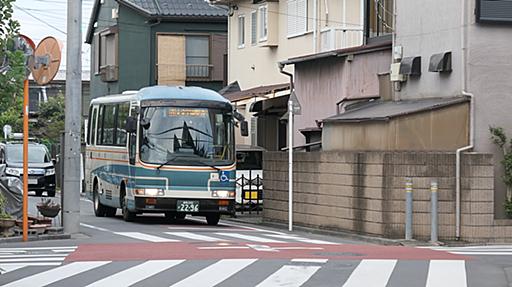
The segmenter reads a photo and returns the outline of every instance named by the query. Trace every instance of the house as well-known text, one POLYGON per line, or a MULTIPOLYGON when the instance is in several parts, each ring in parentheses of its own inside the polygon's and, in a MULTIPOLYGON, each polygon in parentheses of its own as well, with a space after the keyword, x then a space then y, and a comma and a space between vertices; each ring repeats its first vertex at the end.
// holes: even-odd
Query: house
POLYGON ((152 85, 194 85, 219 91, 226 84, 227 32, 227 11, 220 7, 212 6, 202 0, 95 0, 86 36, 86 43, 91 44, 91 99, 102 95, 120 93, 127 90, 135 90, 152 85))
MULTIPOLYGON (((509 200, 503 180, 503 152, 490 137, 489 126, 502 127, 507 135, 512 135, 512 102, 510 98, 512 87, 512 54, 509 48, 512 44, 512 1, 490 0, 444 1, 394 0, 366 0, 365 4, 363 46, 354 47, 290 58, 281 62, 285 67, 293 66, 295 92, 303 107, 303 115, 296 116, 294 136, 296 142, 306 141, 300 130, 313 130, 320 125, 322 148, 320 153, 298 153, 293 157, 298 170, 293 183, 302 198, 294 204, 294 219, 297 224, 320 228, 337 229, 403 239, 405 220, 405 187, 410 183, 414 192, 413 228, 414 238, 429 239, 431 228, 431 191, 439 194, 439 237, 443 240, 466 240, 472 242, 509 242, 512 235, 512 221, 506 218, 504 203, 509 200)), ((271 162, 264 170, 266 195, 264 218, 273 221, 286 221, 286 192, 278 172, 287 169, 287 156, 270 152, 265 159, 271 162)))
MULTIPOLYGON (((362 45, 363 35, 363 17, 364 3, 360 0, 290 0, 278 1, 246 0, 211 0, 216 5, 229 7, 228 18, 228 83, 237 82, 240 89, 233 94, 225 93, 224 96, 231 100, 237 108, 247 119, 251 118, 250 137, 239 140, 245 144, 257 144, 269 150, 279 150, 286 147, 286 122, 282 119, 286 112, 287 99, 290 94, 289 86, 290 78, 279 71, 278 63, 290 58, 362 45), (255 103, 259 101, 268 101, 266 103, 255 103)), ((293 72, 293 67, 288 67, 287 72, 293 72)))

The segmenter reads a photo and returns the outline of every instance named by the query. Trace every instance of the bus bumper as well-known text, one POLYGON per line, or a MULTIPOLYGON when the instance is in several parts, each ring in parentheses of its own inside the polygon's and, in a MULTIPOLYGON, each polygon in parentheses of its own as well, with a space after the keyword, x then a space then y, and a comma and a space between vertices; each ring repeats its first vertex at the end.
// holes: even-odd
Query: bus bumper
POLYGON ((184 212, 190 214, 195 214, 199 215, 212 213, 229 214, 235 214, 235 199, 199 199, 195 198, 191 199, 185 198, 172 198, 150 197, 139 197, 135 196, 135 211, 139 213, 151 213, 174 212, 182 212, 177 210, 178 200, 197 201, 199 202, 199 212, 184 212))

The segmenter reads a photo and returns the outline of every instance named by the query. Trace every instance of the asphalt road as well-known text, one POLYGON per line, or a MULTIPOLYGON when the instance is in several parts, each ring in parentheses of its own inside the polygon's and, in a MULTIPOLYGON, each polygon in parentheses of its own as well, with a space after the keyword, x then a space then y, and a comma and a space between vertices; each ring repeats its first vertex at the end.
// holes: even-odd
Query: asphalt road
MULTIPOLYGON (((25 243, 5 243, 0 246, 0 286, 195 286, 365 286, 510 286, 508 272, 512 265, 512 246, 497 246, 453 248, 420 248, 376 245, 332 236, 296 232, 290 233, 282 230, 221 220, 218 226, 208 226, 203 218, 188 217, 184 220, 168 221, 162 215, 140 216, 136 222, 128 223, 123 221, 119 213, 116 218, 98 218, 93 215, 91 201, 81 200, 81 233, 69 240, 40 241, 25 243)), ((32 206, 41 199, 32 196, 30 200, 32 206)))

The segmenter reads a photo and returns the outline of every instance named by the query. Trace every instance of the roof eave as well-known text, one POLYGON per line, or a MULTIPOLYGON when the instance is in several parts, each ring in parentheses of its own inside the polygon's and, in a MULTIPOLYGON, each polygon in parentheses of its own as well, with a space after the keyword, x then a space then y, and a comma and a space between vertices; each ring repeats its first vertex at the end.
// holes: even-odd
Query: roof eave
POLYGON ((94 23, 96 22, 98 16, 100 4, 100 0, 95 0, 93 8, 91 14, 87 31, 85 43, 90 44, 92 43, 94 27, 94 23))

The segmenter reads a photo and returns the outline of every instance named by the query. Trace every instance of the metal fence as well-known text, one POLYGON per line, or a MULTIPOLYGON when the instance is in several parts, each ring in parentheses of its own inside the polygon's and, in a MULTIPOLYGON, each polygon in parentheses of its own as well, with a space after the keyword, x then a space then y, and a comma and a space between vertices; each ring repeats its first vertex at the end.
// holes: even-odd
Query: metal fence
POLYGON ((240 213, 249 212, 247 213, 251 214, 255 211, 257 215, 262 210, 263 204, 263 185, 261 176, 259 175, 253 178, 251 172, 249 172, 249 176, 247 177, 243 175, 236 180, 237 188, 237 192, 240 192, 240 213))

